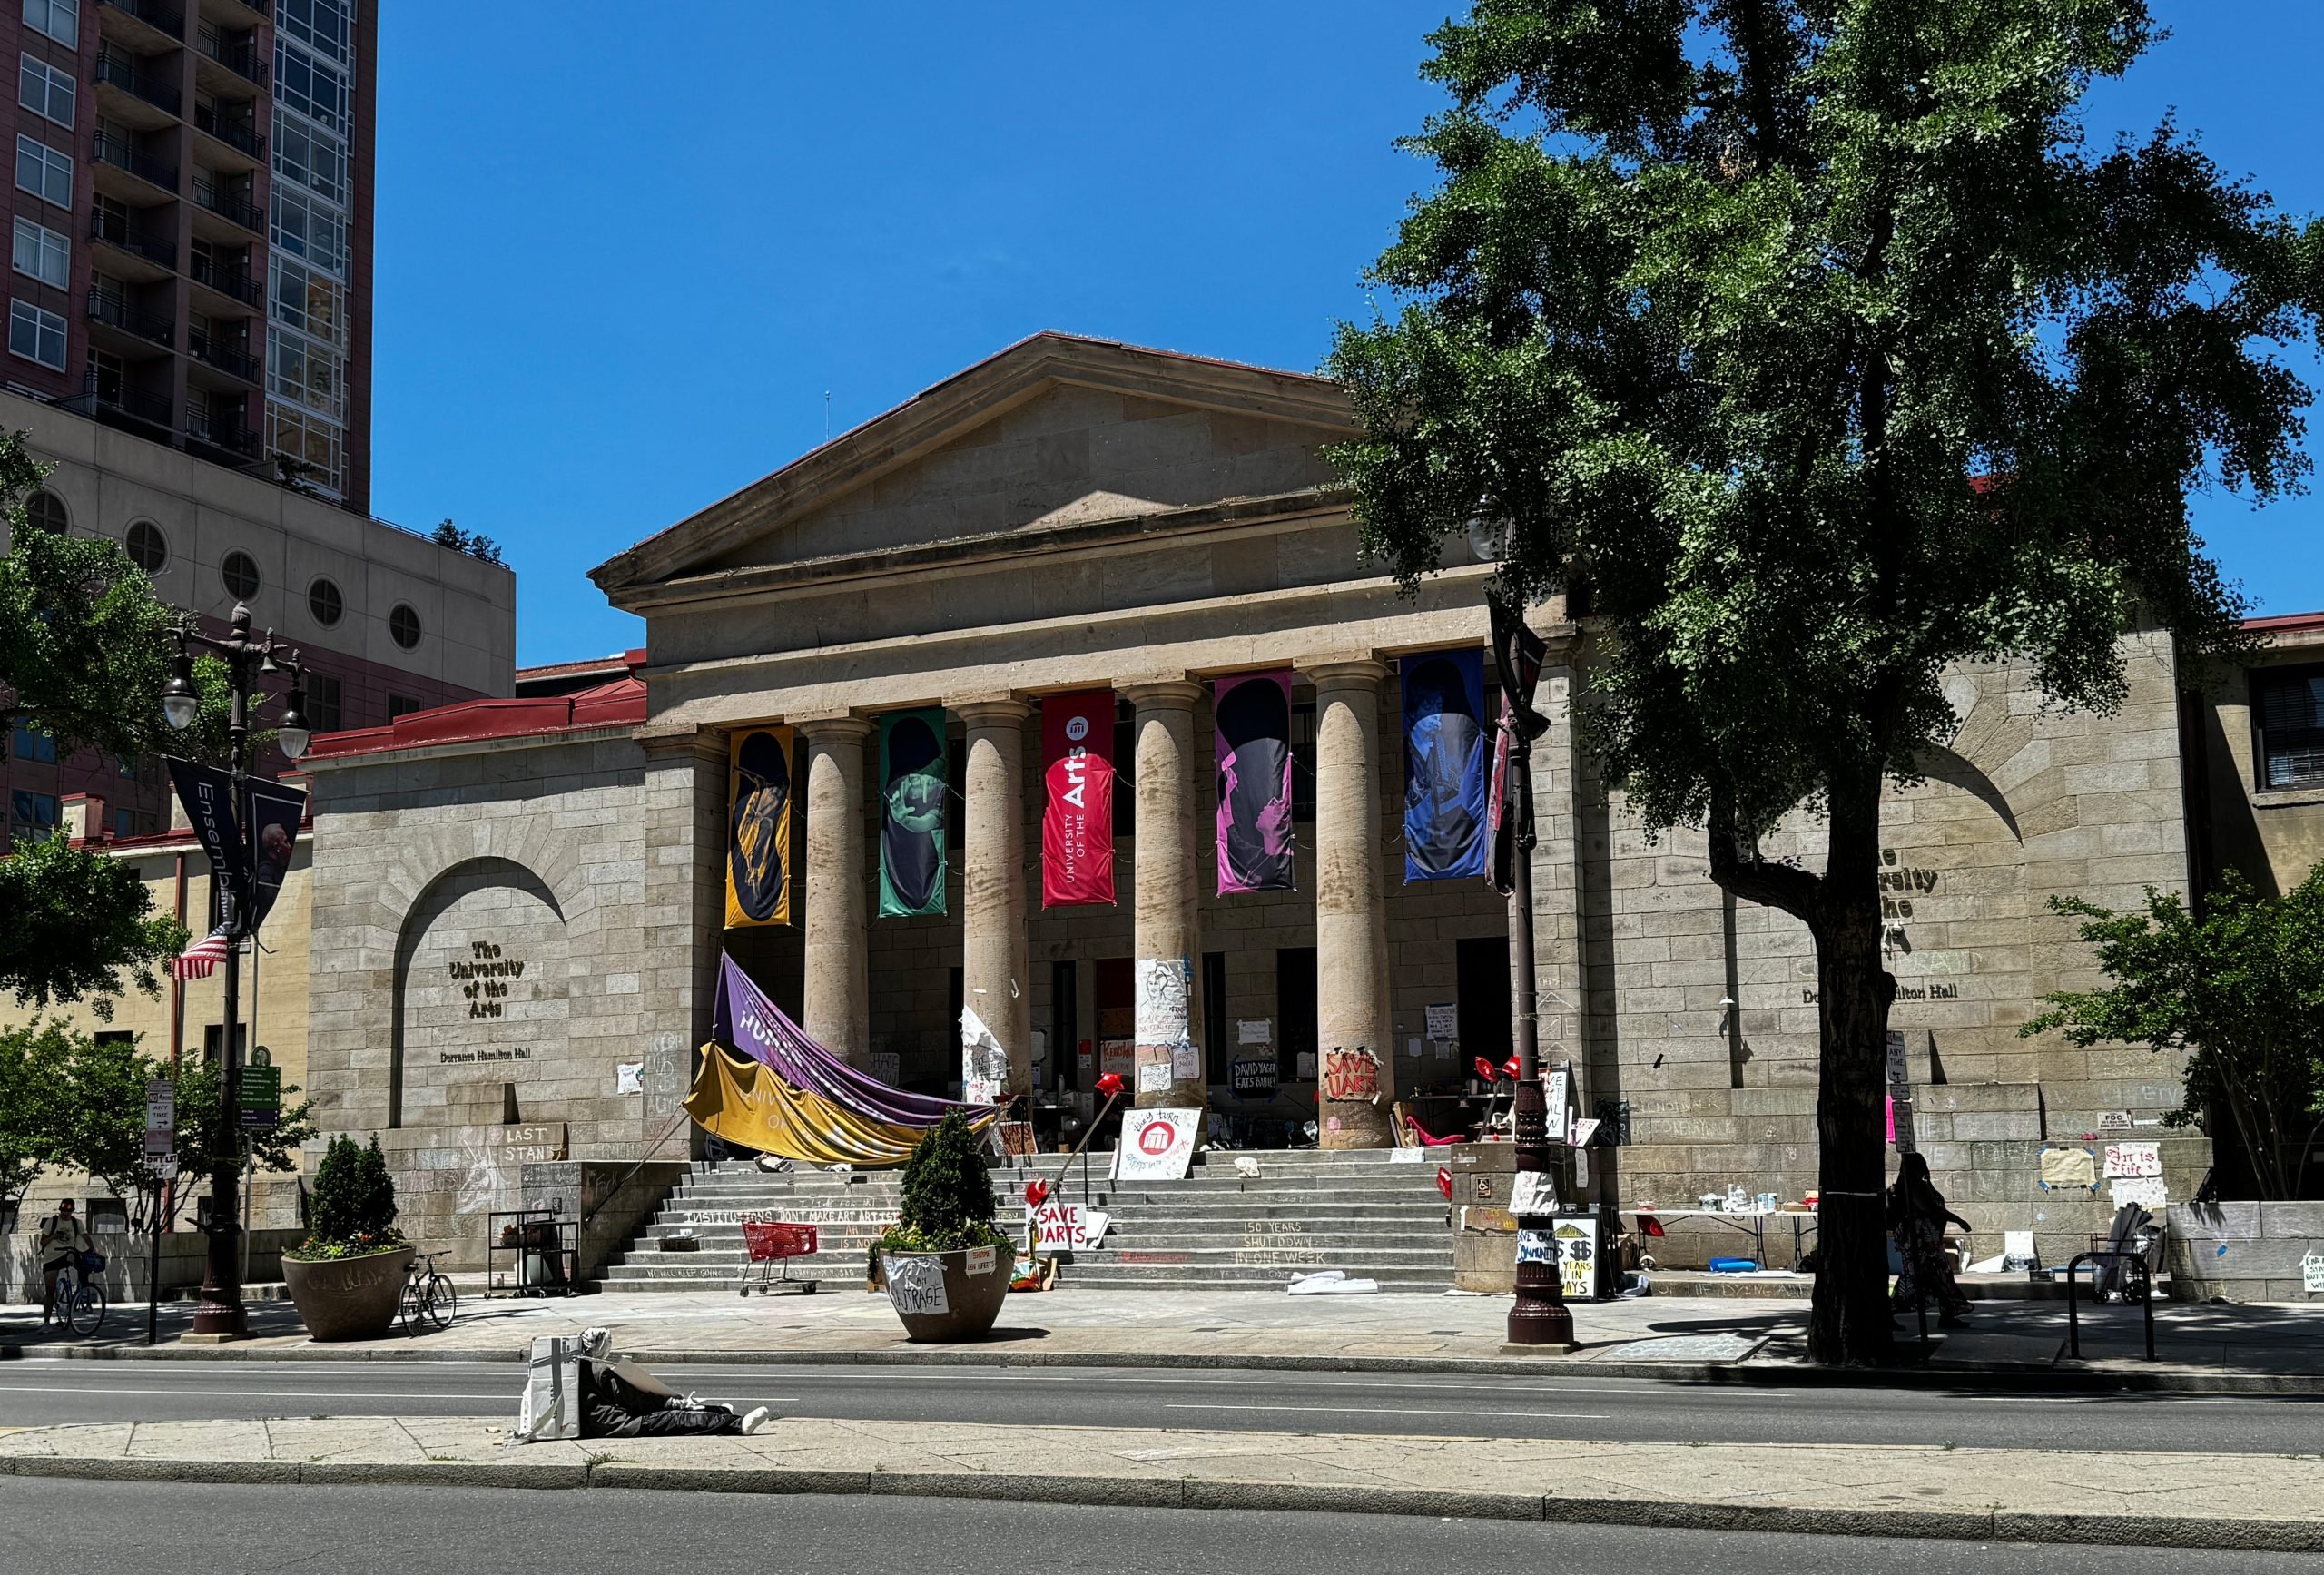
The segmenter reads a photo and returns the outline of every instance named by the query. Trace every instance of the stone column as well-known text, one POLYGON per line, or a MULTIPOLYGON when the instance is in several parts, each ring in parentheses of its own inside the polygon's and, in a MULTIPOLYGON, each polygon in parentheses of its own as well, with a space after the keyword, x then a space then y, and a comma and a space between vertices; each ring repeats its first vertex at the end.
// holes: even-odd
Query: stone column
POLYGON ((1367 655, 1304 661, 1299 667, 1316 689, 1316 920, 1320 1147, 1329 1149, 1393 1146, 1392 1107, 1396 1096, 1380 836, 1382 812, 1378 750, 1380 696, 1385 667, 1367 655))
POLYGON ((803 1026, 809 1036, 853 1066, 866 1068, 870 1065, 865 804, 865 741, 872 730, 870 722, 843 713, 797 719, 794 724, 806 746, 806 801, 803 1026))
POLYGON ((945 702, 966 726, 966 822, 960 853, 963 879, 963 1003, 989 1026, 1009 1055, 1008 1094, 1031 1092, 1031 1003, 1025 891, 1023 766, 1028 703, 1005 695, 945 702))
MULTIPOLYGON (((683 1101, 694 1082, 698 1048, 708 1040, 724 933, 729 744, 726 733, 686 728, 665 732, 640 730, 646 767, 643 926, 639 959, 638 1029, 645 1034, 645 1068, 635 1147, 618 1157, 639 1159, 672 1123, 683 1121, 683 1101)), ((665 1139, 660 1157, 702 1156, 706 1135, 691 1122, 683 1122, 684 1137, 665 1139)))
POLYGON ((1137 1089, 1136 1104, 1142 1107, 1203 1108, 1206 1103, 1202 1045, 1197 901, 1198 842, 1196 822, 1194 709, 1202 694, 1200 684, 1176 676, 1119 686, 1134 707, 1135 766, 1134 909, 1133 968, 1139 993, 1137 1034, 1141 1064, 1178 1033, 1195 1048, 1192 1076, 1173 1075, 1167 1090, 1137 1089), (1149 981, 1151 966, 1184 968, 1184 1027, 1177 1027, 1176 1003, 1157 999, 1149 981))

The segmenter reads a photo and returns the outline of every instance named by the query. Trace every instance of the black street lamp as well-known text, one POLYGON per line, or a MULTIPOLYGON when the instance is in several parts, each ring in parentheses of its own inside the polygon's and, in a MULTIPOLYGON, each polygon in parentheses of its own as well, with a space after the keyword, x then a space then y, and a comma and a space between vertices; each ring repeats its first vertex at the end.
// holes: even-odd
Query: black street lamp
MULTIPOLYGON (((212 1202, 205 1276, 192 1329, 198 1334, 241 1336, 249 1332, 241 1301, 238 1148, 242 1051, 236 1031, 240 1023, 240 947, 255 910, 254 874, 246 868, 237 881, 213 867, 212 875, 225 940, 221 1095, 212 1137, 212 1202)), ((295 649, 277 644, 271 630, 254 639, 249 609, 237 604, 227 636, 212 637, 190 625, 178 630, 180 647, 161 696, 169 726, 182 732, 197 721, 201 704, 192 681, 192 646, 199 645, 222 657, 230 674, 230 814, 243 846, 250 846, 251 818, 247 802, 249 709, 251 680, 258 674, 285 674, 292 683, 275 736, 282 753, 294 760, 304 754, 311 735, 304 718, 303 670, 295 649)))

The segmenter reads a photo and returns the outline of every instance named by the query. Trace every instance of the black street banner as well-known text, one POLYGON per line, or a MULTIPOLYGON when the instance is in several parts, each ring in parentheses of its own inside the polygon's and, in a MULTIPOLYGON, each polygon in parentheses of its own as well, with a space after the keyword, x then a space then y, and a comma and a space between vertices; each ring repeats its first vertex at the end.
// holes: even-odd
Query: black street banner
POLYGON ((232 782, 224 770, 170 757, 166 762, 174 788, 196 835, 210 858, 214 874, 224 877, 223 883, 237 893, 247 891, 250 868, 246 849, 234 815, 232 782))
POLYGON ((250 809, 247 818, 252 847, 252 892, 246 932, 255 935, 273 905, 292 861, 297 832, 305 812, 307 795, 304 790, 270 780, 251 780, 247 783, 250 809))

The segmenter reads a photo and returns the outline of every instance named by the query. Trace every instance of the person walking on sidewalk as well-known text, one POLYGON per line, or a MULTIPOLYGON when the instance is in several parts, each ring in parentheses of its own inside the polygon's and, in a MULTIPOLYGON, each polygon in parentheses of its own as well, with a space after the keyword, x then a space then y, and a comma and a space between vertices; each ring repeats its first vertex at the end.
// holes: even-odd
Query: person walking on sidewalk
POLYGON ((55 1311, 59 1279, 68 1265, 79 1268, 82 1255, 94 1251, 94 1244, 86 1225, 77 1216, 75 1202, 68 1197, 60 1203, 56 1214, 44 1222, 38 1239, 44 1283, 43 1324, 47 1325, 55 1311))
POLYGON ((1967 1222, 1947 1209, 1944 1196, 1935 1186, 1925 1158, 1915 1151, 1904 1156, 1896 1181, 1886 1196, 1886 1223, 1897 1245, 1901 1269, 1891 1304, 1897 1310, 1910 1309, 1925 1298, 1935 1301, 1945 1326, 1959 1326, 1972 1306, 1955 1279, 1953 1257, 1943 1247, 1945 1223, 1957 1224, 1965 1234, 1971 1229, 1967 1222))

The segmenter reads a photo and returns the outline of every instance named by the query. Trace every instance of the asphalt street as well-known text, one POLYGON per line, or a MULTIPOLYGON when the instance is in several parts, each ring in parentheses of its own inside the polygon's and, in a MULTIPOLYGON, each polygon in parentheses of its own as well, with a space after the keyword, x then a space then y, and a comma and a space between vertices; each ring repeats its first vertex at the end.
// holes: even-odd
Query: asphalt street
MULTIPOLYGON (((1986 1394, 1874 1389, 1733 1388, 1590 1376, 1499 1380, 1451 1375, 988 1367, 730 1366, 684 1363, 661 1370, 674 1386, 745 1407, 763 1403, 783 1414, 852 1419, 1677 1442, 1870 1444, 1930 1443, 1977 1447, 2143 1449, 2279 1454, 2312 1452, 2324 1431, 2324 1399, 2227 1396, 1986 1394)), ((0 1363, 0 1425, 240 1417, 380 1414, 476 1416, 481 1424, 513 1418, 523 1379, 513 1363, 445 1363, 64 1360, 35 1358, 0 1363)))
POLYGON ((1918 1575, 1959 1570, 2002 1575, 2313 1575, 2317 1561, 2303 1555, 1871 1539, 1265 1511, 1134 1510, 914 1498, 351 1487, 239 1487, 0 1478, 12 1568, 70 1575, 109 1575, 132 1565, 193 1563, 254 1575, 319 1570, 333 1575, 406 1575, 409 1571, 556 1570, 561 1575, 634 1575, 640 1570, 684 1570, 694 1575, 807 1569, 840 1575, 1214 1575, 1235 1570, 1457 1570, 1590 1567, 1637 1575, 1918 1575))

